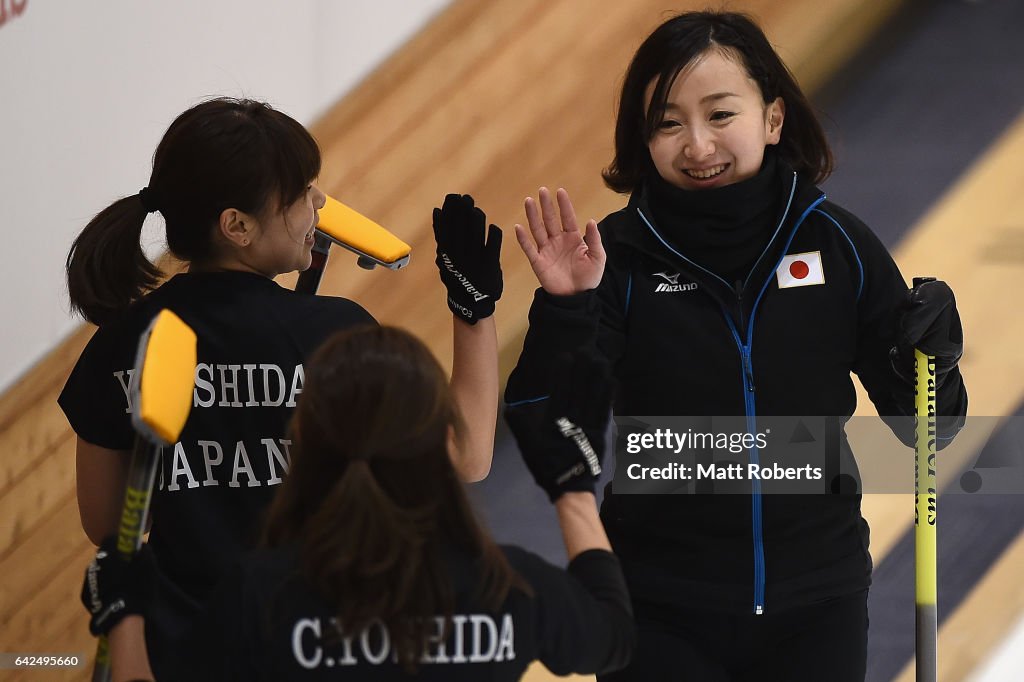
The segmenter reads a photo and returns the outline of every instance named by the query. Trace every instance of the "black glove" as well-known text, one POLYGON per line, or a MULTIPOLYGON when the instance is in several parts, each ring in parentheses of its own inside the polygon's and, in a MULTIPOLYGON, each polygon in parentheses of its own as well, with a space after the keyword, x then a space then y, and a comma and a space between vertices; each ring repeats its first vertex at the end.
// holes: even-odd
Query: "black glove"
POLYGON ((913 382, 914 372, 914 348, 935 357, 936 385, 941 386, 949 372, 957 365, 963 353, 963 332, 953 293, 949 286, 941 280, 928 279, 915 284, 902 307, 899 340, 891 352, 892 365, 897 374, 906 381, 913 382))
POLYGON ((613 387, 608 363, 594 352, 579 352, 575 356, 563 355, 551 378, 555 388, 549 400, 507 407, 504 413, 525 462, 538 485, 546 491, 552 502, 568 491, 594 491, 605 449, 605 433, 609 420, 613 387))
POLYGON ((110 536, 103 541, 95 557, 86 569, 80 600, 91 615, 89 626, 90 632, 95 636, 106 634, 126 615, 143 613, 155 595, 157 578, 156 564, 148 545, 144 544, 129 562, 122 559, 116 548, 116 537, 110 536))
POLYGON ((475 206, 473 198, 468 195, 447 194, 442 207, 433 211, 433 227, 437 250, 436 263, 439 269, 441 279, 448 292, 447 301, 452 312, 472 324, 493 314, 496 301, 500 298, 503 286, 500 259, 502 232, 496 225, 491 224, 488 231, 485 213, 475 206))

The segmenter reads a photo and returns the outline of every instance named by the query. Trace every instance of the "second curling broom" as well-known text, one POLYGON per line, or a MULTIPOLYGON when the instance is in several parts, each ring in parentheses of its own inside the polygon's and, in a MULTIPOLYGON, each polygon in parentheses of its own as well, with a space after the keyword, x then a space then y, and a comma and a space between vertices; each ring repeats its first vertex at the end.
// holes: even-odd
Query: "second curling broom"
MULTIPOLYGON (((915 411, 916 415, 915 442, 916 457, 915 466, 915 593, 916 615, 916 682, 937 682, 937 548, 936 533, 937 511, 936 458, 936 387, 935 358, 915 349, 915 411)), ((935 278, 914 278, 914 287, 935 278)))
POLYGON ((371 269, 379 265, 394 270, 405 267, 409 262, 411 247, 380 225, 332 197, 327 195, 324 207, 319 210, 319 221, 316 227, 312 252, 312 262, 309 268, 299 274, 294 290, 306 293, 316 293, 327 264, 331 245, 336 244, 357 254, 357 262, 362 268, 371 269))

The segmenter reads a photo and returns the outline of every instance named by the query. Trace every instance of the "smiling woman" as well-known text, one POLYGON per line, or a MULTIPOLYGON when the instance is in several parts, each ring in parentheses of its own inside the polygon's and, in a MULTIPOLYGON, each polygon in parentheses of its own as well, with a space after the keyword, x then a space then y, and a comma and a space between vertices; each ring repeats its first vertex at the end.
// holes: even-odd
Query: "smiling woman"
MULTIPOLYGON (((301 389, 303 359, 333 331, 374 321, 364 309, 348 300, 297 294, 274 283, 273 275, 309 266, 312 230, 325 197, 312 183, 320 169, 320 151, 314 139, 297 121, 261 102, 215 98, 192 107, 174 119, 156 150, 148 187, 103 209, 81 232, 67 257, 68 288, 73 307, 99 326, 72 372, 58 401, 77 435, 76 473, 80 519, 87 534, 97 545, 116 528, 130 451, 134 438, 130 419, 135 407, 129 400, 136 339, 157 311, 166 308, 178 314, 199 336, 194 400, 204 409, 194 410, 178 443, 164 451, 152 506, 152 527, 149 544, 160 570, 159 600, 146 622, 146 644, 154 671, 162 677, 176 678, 176 645, 227 563, 253 541, 259 519, 288 468, 287 423, 301 389), (147 260, 138 242, 145 217, 156 210, 164 216, 170 251, 190 267, 158 287, 159 270, 147 260)), ((111 635, 115 680, 121 675, 126 647, 115 630, 111 635)))
POLYGON ((121 199, 99 213, 74 241, 67 259, 68 285, 72 308, 98 325, 154 287, 159 273, 143 252, 138 239, 147 213, 159 212, 165 217, 168 249, 179 259, 189 262, 192 270, 241 269, 270 276, 308 266, 309 245, 303 245, 303 235, 315 226, 315 210, 323 206, 324 194, 311 189, 311 181, 319 174, 321 159, 317 143, 300 123, 262 103, 249 100, 213 99, 183 112, 169 127, 155 153, 149 185, 137 194, 121 199))
POLYGON ((661 177, 679 187, 687 187, 671 180, 678 174, 697 179, 709 176, 735 154, 741 167, 713 186, 729 185, 757 174, 766 145, 778 145, 780 156, 797 171, 820 183, 832 173, 833 158, 824 132, 810 104, 792 73, 783 63, 759 28, 751 21, 719 25, 704 34, 702 28, 686 32, 700 23, 700 13, 692 13, 660 25, 636 52, 624 82, 615 132, 615 158, 603 175, 606 183, 619 193, 636 190, 650 174, 653 160, 661 177), (671 153, 673 147, 682 152, 685 145, 687 154, 685 163, 671 153), (718 150, 716 144, 727 131, 728 143, 725 150, 718 150), (691 137, 677 140, 678 128, 688 128, 691 137), (662 139, 666 133, 675 146, 662 139))
MULTIPOLYGON (((152 669, 118 669, 140 646, 138 621, 123 626, 110 620, 114 678, 185 679, 179 647, 227 566, 256 540, 263 515, 289 470, 291 437, 286 426, 305 386, 304 361, 332 332, 375 323, 369 313, 352 301, 283 289, 272 277, 310 267, 313 230, 326 197, 313 183, 320 170, 320 150, 310 133, 295 120, 261 102, 214 98, 185 111, 170 126, 155 152, 149 186, 99 212, 76 239, 67 260, 68 288, 73 307, 99 326, 72 372, 58 400, 77 436, 76 479, 80 517, 87 536, 98 545, 116 529, 132 443, 130 390, 138 336, 159 309, 172 309, 198 336, 193 410, 179 441, 163 451, 152 507, 152 531, 147 545, 160 569, 158 595, 145 620, 145 646, 152 669), (188 263, 188 270, 157 286, 160 273, 140 249, 140 230, 147 215, 156 210, 164 216, 170 252, 188 263)), ((434 216, 435 232, 454 269, 472 269, 478 288, 488 283, 489 310, 475 309, 472 323, 455 314, 451 391, 469 427, 455 466, 461 480, 479 480, 489 470, 497 408, 497 364, 493 301, 500 297, 499 232, 493 227, 485 247, 486 217, 468 196, 452 195, 434 216)))
MULTIPOLYGON (((923 284, 910 292, 890 255, 869 228, 814 186, 830 174, 833 159, 823 131, 801 90, 758 26, 746 16, 729 12, 690 12, 668 19, 643 42, 630 65, 622 88, 613 162, 603 175, 609 187, 630 195, 628 206, 579 233, 569 195, 541 190, 539 205, 527 199, 529 229, 516 232, 542 287, 535 297, 522 356, 508 383, 505 399, 514 404, 541 400, 551 391, 546 353, 595 344, 617 369, 617 415, 742 416, 752 439, 762 415, 850 417, 856 404, 852 374, 856 372, 880 415, 913 415, 912 347, 928 347, 942 360, 937 413, 952 417, 940 437, 951 441, 967 410, 967 396, 957 367, 963 340, 951 290, 942 282, 923 284)), ((751 441, 742 448, 749 460, 744 495, 629 495, 626 480, 613 482, 604 499, 601 516, 626 570, 640 633, 638 652, 627 669, 601 678, 602 682, 677 680, 681 666, 697 680, 771 679, 863 682, 866 666, 867 594, 871 573, 867 529, 857 495, 779 495, 761 487, 761 481, 814 473, 803 462, 777 472, 760 468, 761 444, 751 441)))
MULTIPOLYGON (((681 189, 703 189, 731 184, 753 177, 761 168, 766 146, 778 144, 783 127, 784 105, 781 96, 766 104, 756 82, 748 75, 739 54, 727 49, 714 49, 699 57, 679 73, 668 92, 664 103, 648 107, 661 111, 661 119, 649 143, 651 159, 662 178, 681 189)), ((649 101, 657 88, 658 80, 653 79, 647 89, 649 101)))
POLYGON ((318 210, 324 207, 326 196, 315 185, 309 184, 304 192, 288 206, 277 206, 277 200, 260 214, 252 216, 233 210, 220 218, 220 234, 240 248, 220 250, 212 262, 202 264, 204 268, 246 270, 272 278, 287 272, 307 270, 311 263, 315 228, 318 222, 318 210))

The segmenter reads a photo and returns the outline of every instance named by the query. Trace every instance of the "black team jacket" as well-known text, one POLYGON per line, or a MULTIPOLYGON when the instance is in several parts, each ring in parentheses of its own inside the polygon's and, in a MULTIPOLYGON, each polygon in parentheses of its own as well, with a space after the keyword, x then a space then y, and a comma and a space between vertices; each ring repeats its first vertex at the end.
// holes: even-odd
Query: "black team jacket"
MULTIPOLYGON (((758 415, 850 417, 857 401, 851 373, 857 374, 880 415, 914 415, 913 388, 895 375, 890 358, 907 285, 884 245, 859 219, 827 200, 822 191, 787 168, 782 215, 769 242, 745 282, 729 283, 687 258, 655 222, 642 190, 633 194, 627 207, 606 217, 599 226, 609 261, 598 289, 560 298, 538 289, 529 316, 530 326, 519 361, 508 382, 504 399, 511 405, 540 404, 550 391, 551 364, 562 351, 593 342, 613 364, 617 385, 616 416, 745 416, 748 432, 756 433, 758 415), (821 262, 822 284, 780 288, 777 272, 792 254, 810 254, 811 263, 821 262)), ((624 569, 634 600, 727 613, 760 613, 804 605, 867 589, 871 573, 867 524, 860 513, 860 494, 762 495, 753 482, 747 494, 699 495, 616 495, 613 483, 606 492, 601 515, 624 569)), ((950 441, 966 415, 967 396, 959 371, 954 368, 938 388, 937 414, 961 417, 941 421, 939 447, 950 441)), ((904 419, 891 424, 903 442, 913 443, 904 419)), ((906 466, 913 467, 913 452, 907 449, 906 466)), ((842 433, 843 456, 851 456, 842 433)))

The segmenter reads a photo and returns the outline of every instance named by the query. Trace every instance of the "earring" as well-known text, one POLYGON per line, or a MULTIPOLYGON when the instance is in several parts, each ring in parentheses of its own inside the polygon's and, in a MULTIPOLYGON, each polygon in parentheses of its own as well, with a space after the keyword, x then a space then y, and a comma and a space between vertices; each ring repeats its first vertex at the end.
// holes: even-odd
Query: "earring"
POLYGON ((249 243, 249 239, 246 238, 242 240, 242 242, 243 246, 247 246, 249 243))

